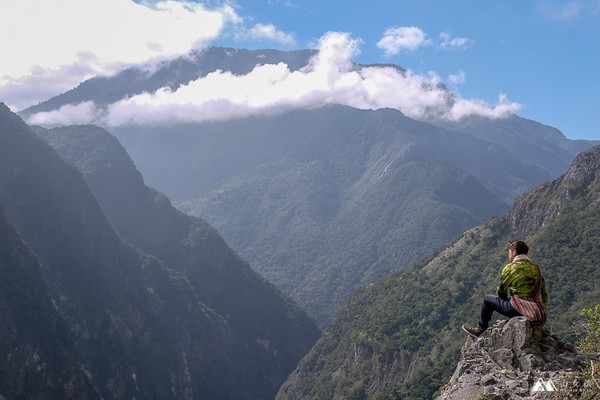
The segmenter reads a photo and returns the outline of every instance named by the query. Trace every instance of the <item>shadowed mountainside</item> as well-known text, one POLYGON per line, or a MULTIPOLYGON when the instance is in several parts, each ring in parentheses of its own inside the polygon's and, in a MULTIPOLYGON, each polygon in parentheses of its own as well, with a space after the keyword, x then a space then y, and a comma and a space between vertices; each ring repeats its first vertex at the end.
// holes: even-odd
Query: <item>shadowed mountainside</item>
POLYGON ((117 139, 104 129, 93 126, 73 126, 48 130, 38 129, 38 133, 70 163, 82 172, 110 222, 122 236, 138 248, 157 257, 173 269, 183 273, 190 283, 200 301, 227 318, 247 341, 263 343, 276 356, 275 361, 283 373, 291 371, 321 334, 309 317, 281 293, 256 273, 232 252, 214 229, 200 218, 189 216, 174 208, 166 196, 144 185, 142 177, 117 139))
MULTIPOLYGON (((186 265, 170 265, 129 245, 115 232, 82 175, 65 161, 2 104, 0 110, 0 203, 4 204, 8 220, 13 223, 42 265, 41 271, 58 311, 65 316, 76 345, 73 357, 75 365, 46 364, 49 376, 82 367, 92 376, 94 385, 102 397, 115 399, 136 398, 182 399, 186 398, 243 399, 271 398, 299 356, 297 347, 291 351, 275 339, 295 331, 298 348, 310 346, 318 332, 314 325, 299 309, 253 273, 248 265, 229 249, 215 230, 203 221, 181 217, 183 227, 189 229, 181 241, 188 241, 197 259, 186 265), (225 289, 216 282, 214 291, 228 290, 251 304, 252 298, 269 299, 269 309, 260 309, 255 318, 260 319, 271 310, 286 310, 274 312, 270 332, 244 331, 251 317, 237 318, 232 307, 230 314, 220 313, 203 302, 190 282, 194 270, 211 269, 210 264, 232 280, 231 286, 225 289), (244 285, 251 280, 255 285, 244 285)), ((158 204, 164 207, 166 200, 155 192, 149 191, 158 204)), ((151 229, 149 235, 164 230, 160 225, 151 229)), ((32 348, 27 357, 36 357, 32 348)), ((174 254, 182 249, 172 247, 174 254)), ((111 194, 118 197, 116 187, 111 194)))
POLYGON ((74 336, 69 329, 67 321, 56 308, 48 293, 48 288, 42 277, 38 260, 23 241, 14 227, 5 218, 4 209, 0 204, 0 285, 0 383, 0 397, 8 399, 25 399, 34 398, 42 400, 65 399, 100 399, 100 396, 78 361, 76 354, 74 336))

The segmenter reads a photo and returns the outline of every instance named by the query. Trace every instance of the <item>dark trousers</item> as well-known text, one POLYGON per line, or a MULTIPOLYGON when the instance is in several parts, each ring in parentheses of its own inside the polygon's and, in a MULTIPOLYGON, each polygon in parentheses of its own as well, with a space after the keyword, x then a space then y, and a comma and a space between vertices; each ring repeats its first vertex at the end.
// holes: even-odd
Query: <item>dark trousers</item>
POLYGON ((480 317, 478 327, 483 331, 487 329, 493 313, 495 311, 510 318, 522 315, 510 304, 510 298, 503 298, 493 295, 488 294, 484 296, 481 306, 480 317))

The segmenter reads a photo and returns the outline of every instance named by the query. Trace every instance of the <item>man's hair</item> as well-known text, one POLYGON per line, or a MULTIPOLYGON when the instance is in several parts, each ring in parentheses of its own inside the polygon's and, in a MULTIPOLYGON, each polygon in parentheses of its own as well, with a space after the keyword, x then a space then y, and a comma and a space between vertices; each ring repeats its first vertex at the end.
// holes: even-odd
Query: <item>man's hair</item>
POLYGON ((510 244, 509 249, 515 249, 517 254, 527 254, 529 249, 528 245, 523 241, 515 241, 510 244))

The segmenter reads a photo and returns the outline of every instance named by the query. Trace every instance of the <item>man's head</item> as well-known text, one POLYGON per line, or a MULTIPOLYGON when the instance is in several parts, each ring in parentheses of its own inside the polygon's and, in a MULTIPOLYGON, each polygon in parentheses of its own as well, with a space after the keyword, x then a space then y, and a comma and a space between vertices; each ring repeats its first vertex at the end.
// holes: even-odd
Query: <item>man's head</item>
POLYGON ((522 254, 526 255, 528 252, 529 248, 527 244, 523 241, 514 241, 516 242, 512 242, 509 246, 509 258, 511 262, 512 262, 514 258, 518 255, 522 254))

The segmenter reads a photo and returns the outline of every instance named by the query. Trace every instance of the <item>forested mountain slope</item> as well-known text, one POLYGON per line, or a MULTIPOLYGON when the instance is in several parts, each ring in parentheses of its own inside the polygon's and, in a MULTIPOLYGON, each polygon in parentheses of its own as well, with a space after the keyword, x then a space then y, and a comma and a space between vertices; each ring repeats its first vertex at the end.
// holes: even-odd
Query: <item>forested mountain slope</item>
MULTIPOLYGON (((81 365, 89 374, 101 397, 118 399, 143 398, 179 399, 191 398, 238 399, 271 399, 299 353, 270 340, 269 334, 279 337, 298 331, 297 339, 309 346, 315 338, 305 337, 304 322, 308 322, 308 332, 316 332, 315 326, 296 308, 264 281, 254 278, 255 285, 242 289, 234 284, 255 276, 246 263, 226 246, 213 228, 198 220, 188 221, 193 227, 185 239, 196 245, 198 261, 178 270, 153 256, 139 251, 120 237, 110 224, 82 175, 65 161, 5 106, 0 105, 0 203, 4 204, 8 220, 12 222, 42 264, 41 272, 57 311, 65 316, 70 330, 65 335, 72 335, 76 344, 73 356, 75 365, 46 364, 48 379, 60 376, 59 371, 72 371, 81 365), (234 282, 229 289, 247 297, 269 298, 274 308, 283 307, 290 315, 273 314, 277 331, 251 337, 245 332, 244 320, 216 311, 200 300, 186 273, 212 264, 226 271, 234 282)), ((92 390, 86 389, 87 381, 72 374, 74 388, 94 399, 92 390)), ((148 225, 149 235, 162 231, 163 227, 148 225)), ((10 387, 10 375, 2 376, 2 387, 10 387)), ((41 322, 35 335, 41 335, 45 322, 41 322)), ((47 385, 60 385, 61 380, 48 381, 47 385)), ((40 321, 56 317, 40 315, 40 321)), ((215 292, 223 289, 217 282, 215 292)), ((67 341, 62 348, 70 351, 67 341)), ((111 194, 118 197, 118 187, 111 194)), ((154 193, 160 203, 167 203, 154 193)))
POLYGON ((497 181, 511 182, 528 180, 539 183, 550 177, 542 168, 525 169, 522 161, 494 146, 473 137, 412 120, 393 110, 362 111, 344 107, 329 107, 324 109, 295 111, 271 117, 259 117, 213 124, 177 126, 166 135, 163 128, 140 127, 116 130, 117 135, 134 154, 135 163, 157 184, 177 199, 179 208, 206 218, 217 227, 231 245, 263 275, 298 301, 324 326, 337 308, 356 287, 403 268, 466 229, 504 211, 503 203, 472 177, 489 170, 497 181), (486 161, 495 167, 479 168, 486 161))
POLYGON ((454 371, 465 336, 460 327, 462 323, 476 323, 482 295, 495 292, 502 267, 508 262, 507 250, 510 240, 525 239, 530 245, 530 258, 542 268, 549 292, 549 319, 546 328, 572 340, 571 327, 580 309, 598 303, 600 296, 600 249, 597 245, 600 239, 600 146, 577 155, 566 174, 518 198, 504 216, 495 218, 464 233, 451 243, 407 270, 399 272, 359 290, 345 303, 321 338, 280 390, 277 399, 316 399, 347 398, 406 399, 431 398, 442 383, 454 371))
MULTIPOLYGON (((324 326, 342 303, 356 288, 404 268, 467 229, 506 211, 502 202, 557 176, 558 165, 551 170, 547 163, 535 162, 502 146, 466 133, 449 130, 408 118, 396 110, 367 111, 337 106, 292 111, 277 115, 248 118, 223 122, 156 127, 129 127, 114 130, 148 180, 172 196, 178 207, 208 220, 217 227, 231 245, 263 275, 298 301, 324 326)), ((565 170, 572 157, 559 146, 545 142, 534 148, 554 149, 565 170)))

